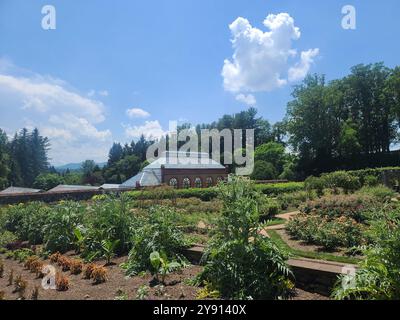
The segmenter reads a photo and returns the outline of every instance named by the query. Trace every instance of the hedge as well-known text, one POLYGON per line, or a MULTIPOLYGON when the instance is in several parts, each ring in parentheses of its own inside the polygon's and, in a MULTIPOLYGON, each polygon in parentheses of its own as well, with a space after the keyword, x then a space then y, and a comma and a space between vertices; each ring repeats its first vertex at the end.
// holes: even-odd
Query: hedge
POLYGON ((382 182, 382 174, 387 171, 400 171, 400 167, 384 167, 380 168, 376 168, 374 169, 369 168, 360 170, 347 171, 349 174, 354 176, 360 179, 360 181, 364 186, 365 181, 368 176, 373 176, 377 178, 382 182))
MULTIPOLYGON (((209 201, 217 197, 218 193, 217 188, 213 187, 214 188, 206 188, 198 189, 194 188, 190 189, 177 189, 173 192, 167 193, 160 197, 160 194, 151 190, 136 191, 132 191, 128 192, 129 196, 133 199, 140 200, 149 199, 172 198, 172 197, 179 198, 192 198, 192 197, 201 199, 203 201, 209 201)), ((293 192, 303 190, 305 184, 301 182, 288 182, 290 183, 266 184, 260 184, 255 186, 257 190, 267 195, 276 196, 280 194, 293 192)))

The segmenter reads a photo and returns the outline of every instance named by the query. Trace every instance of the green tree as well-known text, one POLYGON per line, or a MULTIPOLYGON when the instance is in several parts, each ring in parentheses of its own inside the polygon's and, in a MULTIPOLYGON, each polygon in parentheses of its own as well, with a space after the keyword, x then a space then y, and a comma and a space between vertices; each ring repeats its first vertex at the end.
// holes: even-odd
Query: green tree
POLYGON ((273 164, 262 160, 257 160, 259 161, 255 161, 253 173, 252 172, 251 178, 254 180, 272 180, 277 178, 278 177, 278 173, 273 164))
POLYGON ((8 147, 8 139, 6 133, 2 130, 0 128, 0 189, 1 189, 5 188, 8 184, 8 176, 10 172, 9 162, 10 160, 9 152, 8 147))
POLYGON ((43 190, 49 190, 57 186, 57 185, 64 184, 65 182, 64 178, 58 174, 50 173, 45 173, 38 176, 37 176, 33 184, 34 187, 43 190))

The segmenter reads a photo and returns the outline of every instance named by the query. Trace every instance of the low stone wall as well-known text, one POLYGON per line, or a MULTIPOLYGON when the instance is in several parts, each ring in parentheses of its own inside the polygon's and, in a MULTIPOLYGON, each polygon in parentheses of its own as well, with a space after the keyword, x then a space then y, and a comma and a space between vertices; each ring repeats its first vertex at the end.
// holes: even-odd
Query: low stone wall
POLYGON ((115 193, 119 193, 127 191, 131 191, 133 189, 123 189, 119 188, 117 189, 112 189, 84 190, 62 191, 52 192, 32 193, 12 194, 8 194, 0 195, 0 205, 8 205, 13 204, 24 203, 34 201, 39 201, 48 203, 55 202, 62 200, 73 200, 78 201, 91 199, 93 196, 97 195, 115 193))

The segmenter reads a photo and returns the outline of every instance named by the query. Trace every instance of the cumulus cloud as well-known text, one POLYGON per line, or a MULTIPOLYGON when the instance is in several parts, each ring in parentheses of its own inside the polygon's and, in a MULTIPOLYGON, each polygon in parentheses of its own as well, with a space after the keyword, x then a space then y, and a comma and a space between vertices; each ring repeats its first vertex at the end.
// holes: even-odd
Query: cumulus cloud
POLYGON ((128 126, 124 129, 127 136, 127 137, 134 138, 139 138, 143 134, 145 138, 150 139, 158 139, 166 135, 167 131, 164 131, 158 120, 153 120, 155 121, 145 121, 144 125, 138 126, 132 126, 134 127, 128 126))
POLYGON ((236 100, 245 104, 248 106, 255 106, 256 104, 256 98, 251 94, 245 95, 247 94, 239 94, 236 96, 236 100))
POLYGON ((318 49, 312 49, 300 53, 300 61, 296 62, 298 59, 298 50, 293 47, 293 42, 299 39, 301 35, 300 29, 296 26, 293 18, 288 13, 280 13, 279 15, 271 14, 267 16, 263 23, 268 30, 264 31, 252 26, 248 20, 242 17, 237 18, 229 27, 231 31, 232 37, 231 41, 234 52, 231 59, 225 59, 222 71, 225 90, 235 93, 252 92, 268 92, 286 85, 290 81, 297 81, 302 79, 308 72, 315 58, 318 54, 318 49))
POLYGON ((104 161, 107 156, 109 147, 112 142, 112 134, 110 130, 101 130, 96 127, 105 120, 105 106, 101 102, 81 94, 60 79, 55 79, 32 73, 20 75, 13 71, 17 68, 4 67, 0 68, 0 116, 2 123, 6 123, 9 128, 9 132, 15 131, 23 127, 31 128, 38 127, 42 135, 49 137, 51 146, 49 155, 53 164, 61 164, 69 162, 78 162, 88 158, 98 161, 104 161))
POLYGON ((126 113, 129 118, 146 118, 150 116, 150 113, 140 108, 131 108, 126 110, 126 113))
POLYGON ((310 49, 310 50, 302 52, 300 60, 295 66, 290 68, 288 72, 288 75, 289 81, 293 82, 301 80, 306 76, 310 69, 312 63, 313 63, 314 59, 319 53, 319 49, 310 49))

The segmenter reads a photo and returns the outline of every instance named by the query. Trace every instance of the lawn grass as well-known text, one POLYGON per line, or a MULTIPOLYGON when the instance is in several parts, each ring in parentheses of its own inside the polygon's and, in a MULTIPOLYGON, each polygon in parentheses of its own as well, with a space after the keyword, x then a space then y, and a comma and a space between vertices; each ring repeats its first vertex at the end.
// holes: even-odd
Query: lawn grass
POLYGON ((287 221, 285 219, 277 218, 273 218, 273 219, 266 221, 265 224, 266 227, 272 226, 285 224, 287 221))
POLYGON ((360 259, 352 257, 338 256, 329 253, 323 252, 310 252, 292 248, 287 244, 275 230, 266 230, 271 240, 273 240, 278 247, 289 253, 290 256, 295 257, 301 257, 305 258, 323 260, 337 262, 354 264, 358 264, 360 261, 360 259))

